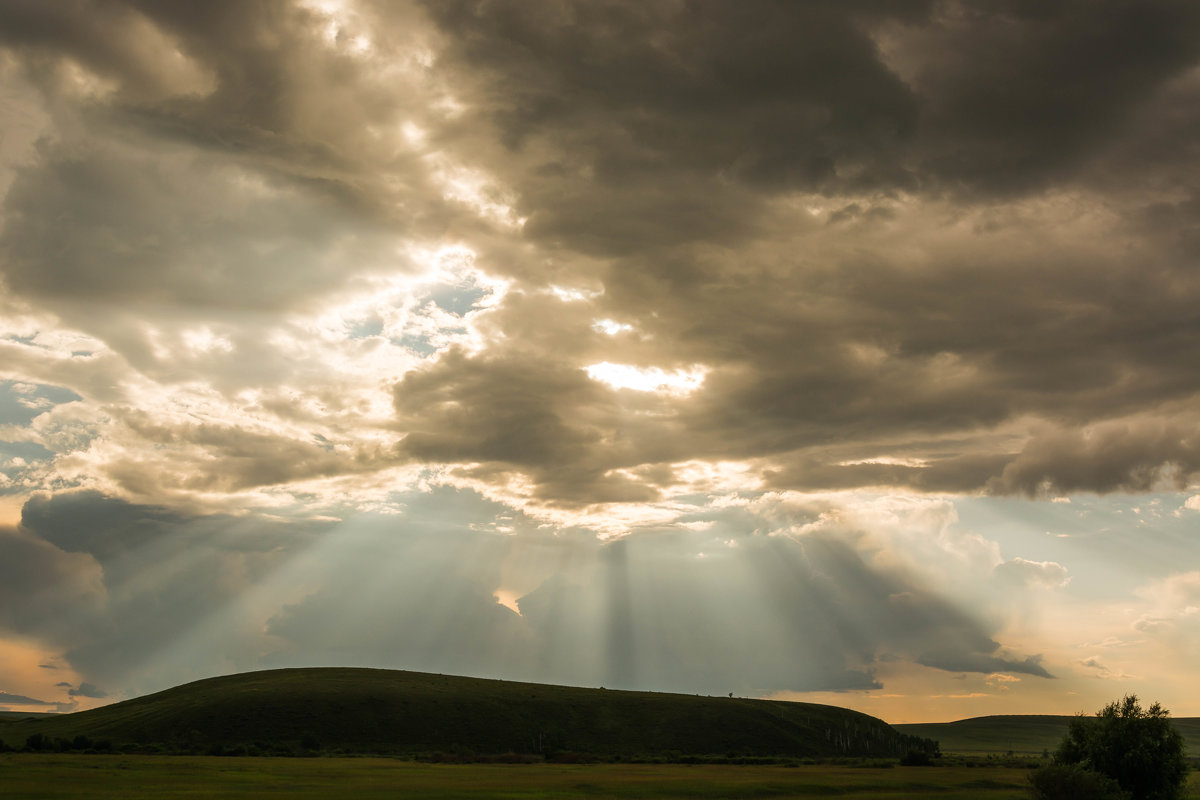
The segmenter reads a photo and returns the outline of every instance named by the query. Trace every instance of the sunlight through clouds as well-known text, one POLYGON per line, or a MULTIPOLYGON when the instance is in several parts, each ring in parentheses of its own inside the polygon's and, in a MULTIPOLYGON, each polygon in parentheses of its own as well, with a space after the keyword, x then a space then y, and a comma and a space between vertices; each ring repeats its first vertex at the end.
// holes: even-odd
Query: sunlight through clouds
POLYGON ((642 368, 626 364, 613 364, 606 361, 588 366, 585 370, 590 378, 608 385, 615 389, 631 389, 642 392, 658 392, 674 396, 685 397, 701 388, 708 370, 704 367, 695 367, 667 372, 658 367, 642 368))
POLYGON ((1100 0, 1084 25, 1066 7, 1011 4, 960 15, 944 4, 561 3, 307 0, 198 5, 0 3, 0 665, 14 677, 0 692, 57 705, 120 697, 219 672, 322 662, 651 689, 823 700, 900 720, 1002 713, 1071 713, 1127 688, 1193 714, 1199 638, 1200 382, 1196 275, 1200 6, 1100 0))

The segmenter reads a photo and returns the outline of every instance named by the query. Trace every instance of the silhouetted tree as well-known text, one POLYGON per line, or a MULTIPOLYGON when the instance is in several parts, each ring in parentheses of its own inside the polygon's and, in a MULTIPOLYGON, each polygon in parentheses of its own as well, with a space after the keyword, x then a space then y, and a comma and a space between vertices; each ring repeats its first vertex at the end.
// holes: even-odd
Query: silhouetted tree
POLYGON ((1053 759, 1059 765, 1075 764, 1113 779, 1135 800, 1175 800, 1182 796, 1187 769, 1183 739, 1168 720, 1168 713, 1158 702, 1143 710, 1135 695, 1130 695, 1098 711, 1094 717, 1078 716, 1071 721, 1068 730, 1053 759))

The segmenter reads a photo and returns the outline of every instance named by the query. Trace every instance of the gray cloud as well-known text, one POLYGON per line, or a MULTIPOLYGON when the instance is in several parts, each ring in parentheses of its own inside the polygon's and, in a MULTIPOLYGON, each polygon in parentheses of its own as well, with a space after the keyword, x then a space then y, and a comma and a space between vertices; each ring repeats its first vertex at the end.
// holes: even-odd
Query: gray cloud
POLYGON ((1030 191, 1072 177, 1086 169, 1089 158, 1124 133, 1123 126, 1153 92, 1194 65, 1200 53, 1200 13, 1187 2, 1032 3, 1002 0, 983 4, 944 2, 927 25, 897 31, 890 44, 899 69, 912 79, 923 106, 922 170, 949 184, 986 192, 1030 191))
POLYGON ((44 701, 21 695, 18 695, 0 691, 0 703, 27 705, 50 706, 56 705, 56 703, 44 701))
POLYGON ((77 687, 73 687, 69 688, 68 695, 71 697, 83 697, 97 699, 102 699, 108 697, 107 693, 101 689, 87 682, 83 682, 77 687))
POLYGON ((1162 420, 1151 419, 1108 423, 1084 430, 1050 430, 1035 438, 990 484, 992 490, 1001 493, 1019 492, 1031 495, 1048 492, 1062 494, 1078 491, 1124 492, 1145 492, 1164 487, 1184 488, 1189 477, 1200 470, 1200 446, 1190 425, 1173 424, 1162 420))
POLYGON ((556 5, 536 10, 517 3, 429 3, 427 8, 448 37, 442 64, 460 70, 474 106, 473 117, 489 123, 523 170, 515 174, 530 235, 590 252, 623 256, 653 247, 704 239, 729 242, 752 231, 763 206, 755 191, 810 190, 908 185, 913 179, 895 157, 899 147, 913 133, 919 109, 909 89, 880 61, 865 24, 892 15, 921 16, 922 6, 915 3, 902 12, 884 4, 793 5, 770 3, 729 6, 721 3, 556 5))
POLYGON ((102 569, 92 556, 63 549, 23 529, 0 528, 0 627, 21 634, 37 634, 58 641, 69 641, 79 619, 92 619, 107 602, 102 569))
MULTIPOLYGON (((141 4, 9 5, 4 43, 59 116, 7 194, 3 268, 8 287, 62 312, 160 381, 202 375, 229 393, 284 376, 258 315, 309 306, 370 270, 411 270, 396 248, 425 237, 464 238, 486 272, 511 278, 515 290, 478 320, 489 347, 444 353, 394 384, 400 449, 337 457, 294 438, 269 442, 234 425, 177 427, 113 410, 147 441, 196 444, 211 455, 239 450, 229 436, 261 450, 221 476, 173 480, 175 490, 231 490, 383 468, 395 460, 475 462, 481 480, 522 473, 546 501, 569 504, 655 498, 660 488, 618 473, 688 459, 755 459, 772 485, 815 488, 889 484, 927 490, 1029 492, 1061 472, 1063 488, 1102 491, 1148 485, 1139 475, 1170 473, 1187 482, 1192 459, 1161 444, 1134 458, 1117 449, 1072 449, 1086 464, 1041 467, 1036 419, 1061 428, 1064 436, 1132 414, 1161 418, 1200 389, 1178 362, 1197 354, 1196 285, 1187 268, 1196 239, 1196 201, 1182 190, 1193 104, 1198 15, 1186 2, 1113 2, 1078 10, 1072 3, 773 4, 563 4, 535 10, 520 3, 363 4, 337 20, 293 4, 141 4), (584 378, 583 366, 621 357, 641 366, 710 368, 704 388, 688 399, 634 401, 584 378), (507 235, 446 194, 437 158, 492 174, 486 202, 511 202, 524 227, 507 235), (231 350, 172 364, 139 322, 147 316, 221 325, 231 350), (578 308, 534 294, 553 282, 604 288, 578 308), (112 84, 82 103, 67 79, 69 64, 79 64, 112 84), (579 314, 626 320, 635 332, 603 341, 579 314), (405 124, 421 131, 424 155, 400 134, 405 124)), ((130 462, 113 468, 114 485, 148 495, 154 480, 130 462)))
POLYGON ((200 68, 177 50, 178 43, 127 4, 84 0, 50 6, 30 0, 16 0, 0 9, 0 43, 14 48, 27 58, 34 73, 49 88, 67 79, 61 55, 66 54, 107 79, 119 81, 123 90, 136 97, 144 99, 158 98, 179 91, 196 90, 202 87, 207 77, 200 68))
MULTIPOLYGON (((918 7, 899 20, 871 6, 748 5, 733 12, 703 5, 568 7, 536 16, 518 4, 460 4, 431 7, 449 43, 441 58, 475 103, 469 119, 491 125, 506 151, 481 147, 517 189, 526 235, 559 257, 579 252, 608 259, 584 273, 605 287, 592 312, 628 319, 651 346, 610 345, 644 363, 703 363, 713 368, 701 392, 676 406, 660 437, 643 430, 635 445, 615 436, 584 443, 574 420, 609 416, 612 399, 594 390, 531 403, 519 428, 531 432, 517 460, 548 496, 583 502, 592 483, 550 485, 567 450, 579 468, 631 468, 665 458, 768 458, 772 485, 809 488, 893 484, 940 491, 1028 491, 1018 476, 1029 429, 983 437, 1017 420, 1046 419, 1076 429, 1134 412, 1162 413, 1200 388, 1176 365, 1196 348, 1195 287, 1178 248, 1195 220, 1190 205, 1160 205, 1105 227, 1056 200, 1052 192, 1082 192, 1076 203, 1139 210, 1153 193, 1103 182, 1158 129, 1146 118, 1162 93, 1187 91, 1177 83, 1196 60, 1195 13, 1183 3, 1106 4, 1078 27, 1069 7, 998 3, 970 9, 949 3, 918 7), (821 213, 832 224, 860 215, 853 247, 803 214, 785 214, 778 198, 798 193, 847 197, 821 213), (921 467, 822 460, 850 436, 865 459, 906 449, 921 467), (1096 247, 1104 235, 1129 243, 1125 249, 1096 247), (805 170, 811 158, 827 158, 828 172, 805 170)), ((564 308, 537 316, 555 361, 589 358, 591 344, 562 335, 564 308)), ((488 353, 477 362, 512 394, 549 397, 532 374, 488 353)), ((422 458, 455 449, 432 446, 442 422, 409 403, 400 416, 422 458)), ((460 418, 486 420, 490 412, 454 386, 470 361, 454 359, 429 371, 447 379, 460 418)), ((491 461, 486 435, 453 424, 440 441, 460 435, 457 457, 491 461)), ((527 353, 543 346, 535 333, 501 308, 494 323, 527 353)), ((1110 466, 1096 452, 1094 480, 1067 481, 1071 489, 1108 491, 1139 482, 1098 479, 1110 466)), ((1148 181, 1180 188, 1165 158, 1148 181)), ((1169 453, 1142 471, 1168 468, 1169 453)))
POLYGON ((39 167, 22 172, 6 198, 7 222, 2 240, 7 281, 14 290, 35 295, 134 305, 157 304, 189 308, 192 315, 216 307, 266 309, 285 306, 315 291, 329 290, 344 278, 327 263, 329 252, 365 261, 375 260, 384 236, 325 200, 308 196, 285 178, 252 176, 236 165, 196 155, 167 152, 133 154, 121 147, 48 148, 39 167))

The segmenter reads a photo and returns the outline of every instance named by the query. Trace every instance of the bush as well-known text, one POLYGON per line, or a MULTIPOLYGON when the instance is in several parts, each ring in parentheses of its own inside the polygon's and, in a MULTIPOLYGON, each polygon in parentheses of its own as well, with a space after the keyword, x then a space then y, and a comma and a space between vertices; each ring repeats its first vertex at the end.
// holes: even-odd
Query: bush
POLYGON ((1183 739, 1168 720, 1168 712, 1157 703, 1144 710, 1133 694, 1105 707, 1093 717, 1078 716, 1071 721, 1068 731, 1055 755, 1054 762, 1059 765, 1075 765, 1114 779, 1132 800, 1175 800, 1182 796, 1187 770, 1183 739))
POLYGON ((900 766, 933 766, 933 760, 929 753, 922 750, 909 750, 900 760, 900 766))
POLYGON ((1077 764, 1052 764, 1031 771, 1029 778, 1032 797, 1036 800, 1129 800, 1130 794, 1121 789, 1120 785, 1110 777, 1085 769, 1077 764))

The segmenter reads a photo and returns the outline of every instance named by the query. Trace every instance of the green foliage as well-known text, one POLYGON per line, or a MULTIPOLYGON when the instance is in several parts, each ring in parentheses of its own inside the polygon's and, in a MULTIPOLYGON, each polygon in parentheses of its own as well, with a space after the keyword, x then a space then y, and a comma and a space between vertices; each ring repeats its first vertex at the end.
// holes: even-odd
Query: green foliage
POLYGON ((1182 797, 1187 770, 1183 739, 1170 722, 1168 712, 1157 703, 1143 709, 1135 695, 1110 704, 1091 717, 1080 716, 1073 719, 1053 761, 1060 765, 1076 765, 1114 779, 1135 800, 1175 800, 1182 797))
POLYGON ((1077 764, 1053 764, 1031 771, 1029 778, 1032 800, 1129 800, 1130 794, 1121 789, 1120 785, 1112 778, 1084 768, 1077 764))

